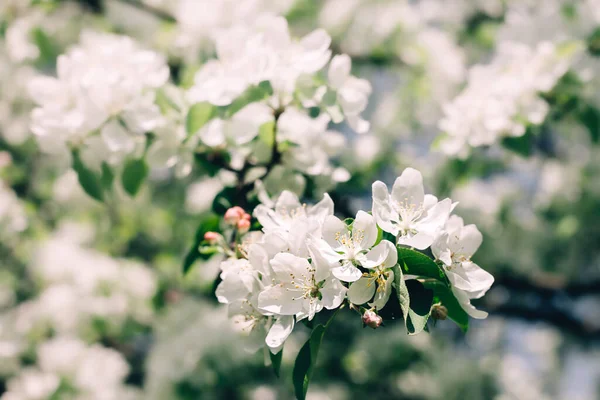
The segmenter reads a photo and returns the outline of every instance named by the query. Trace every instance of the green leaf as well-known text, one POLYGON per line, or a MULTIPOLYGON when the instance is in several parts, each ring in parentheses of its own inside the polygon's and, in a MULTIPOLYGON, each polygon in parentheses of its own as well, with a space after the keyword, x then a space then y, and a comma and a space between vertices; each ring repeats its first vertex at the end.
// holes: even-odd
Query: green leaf
POLYGON ((40 28, 34 28, 31 33, 33 41, 39 50, 39 56, 37 61, 43 65, 49 65, 53 64, 60 53, 56 45, 52 39, 47 35, 45 31, 40 28))
POLYGON ((237 190, 233 187, 226 187, 218 193, 213 201, 212 205, 212 209, 215 214, 220 215, 224 215, 227 210, 235 205, 235 198, 237 194, 237 190))
POLYGON ((265 143, 268 147, 272 147, 274 143, 275 137, 275 121, 268 121, 260 126, 258 136, 261 141, 265 143))
POLYGON ((448 317, 456 323, 460 327, 463 332, 467 332, 469 325, 469 316, 463 309, 453 294, 450 287, 442 282, 432 281, 426 281, 422 284, 427 288, 433 291, 434 295, 434 301, 435 303, 439 302, 447 308, 448 312, 448 317))
POLYGON ((427 321, 429 317, 434 297, 432 291, 424 287, 422 283, 417 280, 409 280, 405 282, 410 299, 410 307, 408 313, 408 317, 406 320, 406 325, 409 335, 418 334, 426 328, 427 321))
POLYGON ((105 190, 111 190, 114 179, 114 174, 112 170, 109 165, 105 162, 103 162, 101 168, 101 178, 100 178, 102 186, 105 190))
POLYGON ((342 222, 346 223, 344 224, 350 228, 354 221, 354 219, 352 218, 347 218, 342 222))
POLYGON ((121 178, 123 187, 130 196, 135 196, 139 190, 144 180, 148 174, 148 168, 146 164, 144 159, 132 159, 126 161, 122 174, 121 178))
POLYGON ((411 275, 432 278, 440 280, 444 280, 444 274, 442 270, 431 258, 424 254, 414 250, 402 247, 398 247, 398 262, 403 269, 403 273, 411 275))
POLYGON ((225 118, 229 118, 239 111, 247 105, 254 102, 258 102, 266 99, 273 95, 273 89, 269 81, 262 81, 258 85, 250 87, 245 91, 229 105, 218 107, 219 113, 221 115, 225 118))
POLYGON ((531 126, 527 128, 527 129, 524 135, 519 137, 507 137, 502 140, 502 145, 506 148, 522 156, 528 157, 533 154, 533 150, 535 138, 534 132, 540 128, 531 126))
MULTIPOLYGON (((310 337, 300 350, 294 364, 293 375, 293 383, 297 400, 305 400, 306 395, 312 374, 317 358, 319 349, 325 332, 333 320, 340 308, 338 308, 331 316, 325 325, 319 324, 312 331, 310 337)), ((303 320, 307 323, 307 326, 310 326, 312 321, 303 320)))
POLYGON ((273 371, 277 378, 281 377, 280 376, 280 370, 282 361, 283 349, 281 349, 277 354, 273 354, 270 350, 269 353, 272 365, 273 371))
POLYGON ((580 119, 583 125, 586 127, 590 134, 591 138, 594 143, 598 143, 600 140, 600 110, 592 106, 586 106, 580 113, 580 119))
POLYGON ((293 381, 296 398, 299 400, 304 400, 307 392, 309 383, 318 354, 319 348, 326 329, 325 325, 317 325, 312 331, 309 339, 302 347, 296 359, 293 371, 293 381))
POLYGON ((186 119, 186 131, 188 136, 192 135, 196 133, 211 119, 215 116, 215 112, 216 108, 211 104, 207 102, 201 102, 193 105, 188 112, 186 119))
POLYGON ((85 165, 82 161, 77 150, 73 150, 72 154, 73 158, 73 162, 72 166, 77 174, 80 185, 89 196, 101 202, 103 201, 103 194, 102 183, 99 175, 85 165))
POLYGON ((422 283, 416 280, 404 281, 402 270, 398 265, 393 268, 394 274, 394 284, 395 290, 404 318, 407 331, 409 335, 414 335, 419 333, 427 328, 427 321, 429 317, 434 298, 432 291, 424 287, 422 283))
MULTIPOLYGON (((383 235, 384 233, 382 229, 378 226, 377 225, 378 232, 376 240, 374 244, 374 246, 380 243, 383 239, 383 235)), ((394 240, 395 241, 391 243, 393 243, 396 241, 394 240)))
POLYGON ((196 260, 201 259, 206 260, 217 252, 201 252, 199 247, 204 240, 205 233, 210 231, 219 232, 220 217, 214 214, 209 214, 202 219, 199 224, 195 234, 194 241, 184 260, 182 269, 184 274, 188 272, 196 260))

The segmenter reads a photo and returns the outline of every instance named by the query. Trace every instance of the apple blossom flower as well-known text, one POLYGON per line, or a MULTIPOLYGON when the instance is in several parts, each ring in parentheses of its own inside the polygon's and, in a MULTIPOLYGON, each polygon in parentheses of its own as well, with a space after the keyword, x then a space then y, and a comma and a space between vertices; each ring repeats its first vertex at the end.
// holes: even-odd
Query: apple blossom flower
POLYGON ((334 309, 340 306, 345 297, 346 289, 338 279, 328 276, 328 272, 314 266, 309 263, 307 259, 298 257, 288 253, 279 253, 271 261, 274 283, 263 290, 258 296, 258 305, 261 310, 280 315, 296 315, 297 320, 305 318, 312 320, 315 314, 324 308, 334 309))
POLYGON ((373 182, 373 215, 379 226, 385 231, 397 236, 397 243, 413 247, 422 250, 430 246, 435 239, 437 232, 444 226, 454 206, 449 198, 439 202, 435 196, 424 194, 423 182, 421 172, 408 167, 395 181, 390 196, 386 185, 380 181, 373 182))
POLYGON ((397 264, 398 258, 397 250, 391 242, 384 240, 368 252, 362 266, 368 270, 360 279, 350 285, 348 292, 348 297, 349 301, 355 304, 363 304, 373 299, 372 306, 379 310, 383 308, 387 302, 391 294, 394 277, 394 273, 391 269, 397 264))
POLYGON ((372 89, 371 84, 367 80, 354 77, 350 75, 351 65, 351 60, 348 55, 343 54, 332 57, 328 72, 329 85, 337 91, 337 100, 351 128, 358 133, 364 133, 368 131, 370 127, 369 123, 360 117, 360 113, 364 111, 367 105, 372 89))
POLYGON ((364 211, 359 211, 351 227, 347 226, 344 222, 334 216, 328 216, 324 221, 322 230, 323 240, 314 240, 315 252, 325 259, 332 267, 331 272, 335 277, 343 281, 349 282, 353 282, 359 279, 363 273, 356 267, 363 265, 367 259, 366 255, 370 248, 375 244, 378 234, 377 226, 373 217, 364 211))
POLYGON ((483 312, 480 312, 470 305, 470 299, 476 299, 482 297, 488 290, 494 282, 493 276, 473 262, 471 258, 482 242, 482 236, 475 225, 464 225, 462 218, 453 215, 448 221, 443 231, 431 246, 434 257, 443 263, 448 278, 452 286, 452 290, 462 306, 469 314, 475 318, 485 317, 483 312))

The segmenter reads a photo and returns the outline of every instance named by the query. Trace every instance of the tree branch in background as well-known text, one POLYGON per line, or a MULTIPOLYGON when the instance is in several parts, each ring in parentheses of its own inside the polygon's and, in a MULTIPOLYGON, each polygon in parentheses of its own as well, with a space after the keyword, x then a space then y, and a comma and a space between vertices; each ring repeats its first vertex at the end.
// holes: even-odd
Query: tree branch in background
POLYGON ((600 294, 600 281, 576 282, 569 282, 558 279, 542 278, 532 279, 512 274, 505 274, 497 276, 493 288, 481 303, 491 315, 500 315, 524 320, 530 322, 538 321, 547 323, 582 340, 600 340, 600 321, 593 321, 577 314, 573 312, 574 305, 582 296, 591 296, 600 294))

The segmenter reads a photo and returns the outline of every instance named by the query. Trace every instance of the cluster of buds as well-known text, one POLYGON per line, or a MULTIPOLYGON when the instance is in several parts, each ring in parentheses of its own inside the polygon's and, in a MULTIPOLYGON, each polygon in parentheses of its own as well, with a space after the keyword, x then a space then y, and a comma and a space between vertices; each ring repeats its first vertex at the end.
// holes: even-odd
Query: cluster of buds
POLYGON ((244 209, 238 206, 227 209, 224 218, 225 222, 229 225, 236 227, 239 232, 243 234, 247 232, 250 228, 250 221, 251 217, 250 214, 246 213, 244 209))

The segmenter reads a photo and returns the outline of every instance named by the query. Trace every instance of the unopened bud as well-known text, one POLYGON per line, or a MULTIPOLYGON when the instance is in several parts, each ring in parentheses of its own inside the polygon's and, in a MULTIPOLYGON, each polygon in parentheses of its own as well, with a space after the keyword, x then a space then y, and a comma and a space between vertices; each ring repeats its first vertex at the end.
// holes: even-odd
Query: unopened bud
POLYGON ((250 220, 245 218, 242 219, 237 222, 237 228, 240 233, 247 233, 250 228, 250 220))
POLYGON ((432 318, 436 320, 446 320, 446 319, 448 315, 448 309, 444 306, 440 304, 436 304, 432 306, 431 313, 432 318))
POLYGON ((365 325, 375 329, 382 325, 383 320, 382 317, 377 314, 373 311, 371 310, 366 310, 362 316, 362 320, 365 325))
POLYGON ((225 214, 224 217, 225 222, 230 225, 234 226, 243 218, 246 213, 245 212, 242 208, 238 206, 234 206, 234 207, 228 209, 225 214))
POLYGON ((211 231, 204 233, 204 240, 208 242, 209 244, 213 245, 217 243, 221 235, 219 233, 211 231))

